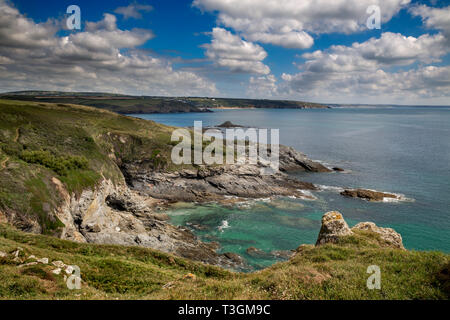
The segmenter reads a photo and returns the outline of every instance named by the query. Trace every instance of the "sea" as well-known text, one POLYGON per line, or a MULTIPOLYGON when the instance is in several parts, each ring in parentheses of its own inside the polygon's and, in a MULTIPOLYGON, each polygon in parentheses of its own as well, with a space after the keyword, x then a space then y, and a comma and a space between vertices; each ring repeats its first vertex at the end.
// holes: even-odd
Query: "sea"
POLYGON ((300 244, 315 244, 320 228, 322 215, 328 211, 340 211, 351 227, 359 222, 371 221, 379 226, 393 228, 402 235, 405 248, 413 250, 435 250, 450 253, 450 107, 382 106, 349 106, 326 109, 223 109, 208 113, 149 114, 131 115, 173 126, 192 127, 195 121, 202 121, 204 126, 215 126, 227 121, 247 127, 279 129, 281 144, 290 146, 329 167, 342 167, 345 172, 321 173, 291 173, 294 178, 313 183, 320 188, 312 193, 316 200, 310 200, 281 197, 270 199, 254 199, 233 205, 177 203, 168 211, 172 224, 189 227, 202 241, 215 241, 221 244, 221 252, 235 252, 245 258, 249 266, 249 271, 264 268, 284 259, 280 254, 269 254, 296 249, 300 244), (400 201, 372 202, 340 196, 342 188, 363 188, 399 194, 400 201), (255 256, 247 253, 248 247, 254 247, 268 253, 255 256))

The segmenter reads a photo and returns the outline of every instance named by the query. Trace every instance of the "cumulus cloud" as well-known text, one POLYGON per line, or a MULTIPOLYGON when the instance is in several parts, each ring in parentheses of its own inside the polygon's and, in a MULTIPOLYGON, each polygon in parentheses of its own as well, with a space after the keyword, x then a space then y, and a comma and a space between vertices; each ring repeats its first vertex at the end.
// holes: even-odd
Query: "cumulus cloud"
POLYGON ((211 94, 216 92, 215 85, 195 73, 181 70, 176 70, 165 60, 152 57, 136 49, 154 36, 150 31, 137 29, 129 30, 118 30, 115 16, 107 13, 100 22, 87 22, 85 31, 72 33, 67 36, 58 36, 58 23, 51 21, 39 24, 26 17, 4 0, 0 0, 0 70, 2 74, 0 85, 3 91, 34 89, 77 91, 95 91, 120 92, 132 94, 167 95, 211 94))
POLYGON ((133 3, 125 7, 118 7, 114 12, 121 15, 126 19, 132 18, 137 19, 142 19, 142 15, 141 12, 149 12, 153 10, 153 7, 149 5, 144 5, 136 3, 133 3))
POLYGON ((336 103, 341 102, 350 102, 385 103, 394 102, 402 104, 416 104, 422 101, 429 101, 437 98, 438 103, 447 104, 450 96, 450 67, 425 66, 417 69, 392 73, 384 71, 380 69, 372 72, 358 73, 337 73, 331 74, 327 77, 311 73, 291 75, 284 74, 282 78, 286 81, 283 85, 289 94, 293 96, 299 96, 322 101, 336 103))
POLYGON ((388 72, 393 67, 407 66, 417 62, 428 64, 439 61, 439 58, 447 54, 446 39, 442 34, 430 35, 426 34, 416 38, 393 33, 383 33, 379 39, 374 38, 362 43, 355 43, 351 46, 333 46, 324 52, 320 50, 302 55, 306 61, 300 66, 301 72, 294 74, 283 74, 282 78, 285 82, 282 86, 284 91, 290 94, 298 94, 314 99, 336 99, 344 97, 374 97, 387 96, 393 99, 402 97, 415 98, 446 97, 450 96, 450 81, 448 77, 450 71, 450 67, 442 67, 428 66, 406 71, 388 72))
POLYGON ((260 61, 264 60, 267 56, 266 51, 259 45, 243 40, 238 36, 234 35, 230 32, 222 28, 214 28, 212 31, 212 40, 210 44, 203 45, 206 50, 206 56, 213 61, 218 66, 227 68, 234 72, 261 74, 269 74, 271 69, 260 61))
POLYGON ((398 65, 408 65, 418 61, 429 63, 437 61, 447 53, 446 43, 444 36, 439 34, 433 36, 426 34, 416 38, 411 36, 407 37, 397 33, 386 32, 382 34, 380 38, 372 38, 362 43, 354 43, 351 47, 343 46, 333 46, 324 52, 320 50, 302 55, 307 61, 304 66, 306 71, 319 72, 337 72, 370 71, 382 67, 386 67, 398 65))
POLYGON ((410 9, 410 12, 415 16, 420 16, 424 23, 427 28, 441 30, 444 35, 445 35, 450 45, 450 6, 442 8, 437 8, 429 7, 425 5, 421 5, 419 6, 415 6, 410 9))
POLYGON ((272 44, 289 48, 296 48, 303 49, 311 47, 314 42, 311 34, 332 33, 352 33, 366 29, 366 21, 369 16, 366 11, 369 6, 374 5, 380 6, 382 23, 387 22, 406 5, 410 3, 410 0, 266 0, 262 1, 256 0, 194 0, 193 5, 205 11, 218 13, 218 23, 235 30, 248 40, 272 44))
POLYGON ((278 95, 278 90, 277 81, 274 75, 268 75, 266 76, 250 77, 249 84, 247 90, 247 96, 255 98, 270 98, 278 95))

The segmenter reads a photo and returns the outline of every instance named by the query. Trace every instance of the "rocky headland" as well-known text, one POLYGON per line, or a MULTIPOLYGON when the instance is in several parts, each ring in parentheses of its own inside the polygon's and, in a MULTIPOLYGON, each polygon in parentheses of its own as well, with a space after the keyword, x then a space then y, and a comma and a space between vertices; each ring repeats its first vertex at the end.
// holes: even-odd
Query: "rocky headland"
MULTIPOLYGON (((7 102, 2 105, 1 123, 8 125, 0 131, 2 166, 0 174, 3 189, 0 195, 0 222, 7 222, 24 231, 49 234, 60 238, 84 243, 109 244, 147 247, 206 263, 234 269, 246 269, 245 260, 233 253, 218 253, 219 243, 203 243, 188 228, 172 226, 163 210, 171 202, 220 202, 230 205, 234 201, 282 196, 315 199, 309 191, 319 191, 312 183, 300 181, 289 176, 288 172, 333 172, 329 168, 290 147, 279 145, 279 171, 267 173, 265 163, 200 166, 171 166, 168 159, 171 150, 170 135, 173 129, 153 122, 118 115, 110 112, 82 106, 47 104, 43 103, 27 105, 26 110, 21 102, 7 102)), ((347 190, 342 195, 377 199, 390 196, 384 193, 380 195, 362 190, 353 191, 347 190)), ((249 247, 249 255, 288 258, 293 252, 275 252, 267 253, 249 247)), ((379 230, 366 224, 367 229, 379 230)), ((236 125, 225 122, 224 127, 236 125)))
POLYGON ((170 172, 157 172, 150 170, 144 161, 124 164, 121 168, 127 180, 128 185, 134 190, 151 197, 173 201, 197 202, 216 201, 224 200, 226 196, 234 196, 244 198, 260 198, 274 196, 296 196, 300 198, 306 197, 302 190, 317 190, 313 184, 290 178, 286 172, 293 171, 327 172, 331 171, 321 164, 311 160, 304 155, 290 147, 280 146, 280 171, 273 174, 262 174, 263 165, 239 164, 219 166, 200 166, 196 168, 170 172))

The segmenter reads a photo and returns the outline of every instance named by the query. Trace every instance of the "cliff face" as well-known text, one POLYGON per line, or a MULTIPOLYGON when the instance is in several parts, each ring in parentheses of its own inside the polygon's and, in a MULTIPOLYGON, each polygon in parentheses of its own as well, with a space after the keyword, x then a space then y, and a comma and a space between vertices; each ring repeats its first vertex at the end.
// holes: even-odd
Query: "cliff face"
POLYGON ((59 189, 65 199, 61 206, 56 209, 56 215, 64 224, 61 233, 60 238, 78 242, 104 244, 111 244, 129 246, 140 246, 154 249, 210 264, 230 268, 238 269, 244 266, 240 263, 224 255, 216 253, 217 245, 213 243, 205 243, 200 241, 188 230, 176 227, 168 223, 164 214, 158 213, 156 208, 163 203, 154 199, 143 197, 130 190, 124 185, 115 186, 110 180, 104 180, 93 190, 85 190, 79 195, 69 195, 59 180, 55 179, 54 182, 59 185, 59 189))

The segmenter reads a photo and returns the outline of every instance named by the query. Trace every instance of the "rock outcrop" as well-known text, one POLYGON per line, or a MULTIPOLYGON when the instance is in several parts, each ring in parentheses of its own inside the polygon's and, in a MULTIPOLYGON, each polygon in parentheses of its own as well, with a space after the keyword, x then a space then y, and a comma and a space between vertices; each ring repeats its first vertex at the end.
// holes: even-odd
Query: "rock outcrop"
POLYGON ((246 249, 246 253, 250 256, 257 258, 263 259, 266 258, 272 258, 272 254, 264 251, 255 247, 250 247, 246 249))
POLYGON ((381 240, 388 246, 401 249, 405 249, 403 245, 401 235, 391 228, 384 228, 376 226, 376 224, 372 222, 361 222, 354 226, 351 230, 364 230, 368 231, 373 232, 379 235, 381 240))
POLYGON ((295 150, 294 148, 282 145, 279 146, 279 151, 280 171, 286 172, 293 171, 323 172, 331 172, 331 170, 320 163, 316 161, 311 160, 304 154, 295 150))
POLYGON ((375 191, 374 190, 362 189, 348 189, 341 192, 341 195, 348 197, 359 198, 367 200, 372 202, 379 201, 383 201, 385 197, 386 198, 390 198, 394 199, 398 198, 398 196, 394 194, 375 191))
POLYGON ((401 249, 405 249, 403 245, 401 235, 391 228, 384 228, 376 226, 376 224, 372 222, 363 222, 359 223, 350 229, 344 219, 341 213, 336 211, 332 211, 324 214, 322 218, 322 226, 317 239, 316 245, 322 245, 328 243, 337 243, 343 237, 352 235, 359 230, 371 232, 377 234, 379 237, 379 242, 381 246, 384 246, 401 249))
MULTIPOLYGON (((161 219, 159 214, 154 212, 156 204, 161 204, 161 201, 156 201, 147 197, 143 197, 122 185, 116 186, 110 180, 105 180, 94 190, 86 190, 78 196, 66 194, 64 204, 59 207, 56 214, 65 225, 60 238, 81 242, 124 245, 128 246, 137 245, 151 248, 194 260, 227 268, 233 268, 238 269, 243 266, 241 262, 230 258, 225 255, 216 253, 217 245, 199 241, 193 233, 186 229, 180 227, 176 227, 161 219)), ((68 193, 61 188, 60 192, 68 193)))
POLYGON ((200 166, 194 169, 171 172, 156 172, 148 168, 145 162, 123 164, 121 168, 131 188, 151 197, 173 201, 200 202, 221 200, 226 196, 235 196, 245 198, 259 198, 279 195, 286 196, 296 196, 303 199, 306 195, 300 190, 317 190, 313 184, 290 178, 285 172, 292 171, 330 172, 330 170, 319 163, 311 160, 304 155, 289 147, 280 146, 280 171, 272 174, 263 174, 264 165, 242 164, 236 164, 220 166, 200 166))
POLYGON ((316 245, 320 245, 328 243, 337 243, 341 237, 352 235, 353 233, 348 226, 341 213, 336 211, 332 211, 324 214, 322 218, 322 224, 316 244, 316 245))

